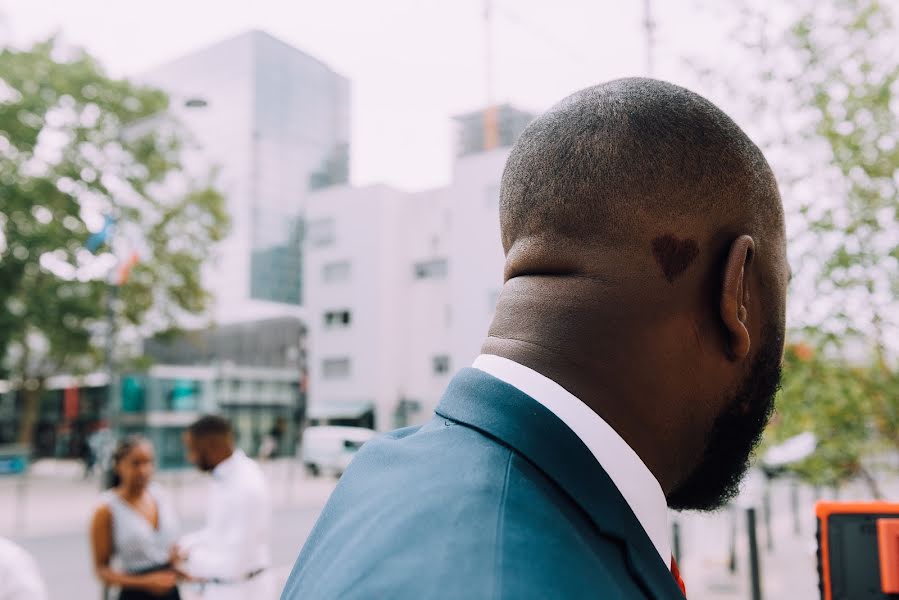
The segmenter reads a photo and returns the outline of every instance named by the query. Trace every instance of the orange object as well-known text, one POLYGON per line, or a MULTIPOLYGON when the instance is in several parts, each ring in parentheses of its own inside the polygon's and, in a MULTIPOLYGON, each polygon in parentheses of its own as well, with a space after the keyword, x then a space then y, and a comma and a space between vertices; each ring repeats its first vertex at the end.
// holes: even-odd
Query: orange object
POLYGON ((888 519, 882 518, 877 521, 878 544, 881 580, 881 588, 884 593, 893 594, 899 593, 899 519, 888 519))
POLYGON ((116 285, 124 285, 128 280, 130 273, 134 266, 138 264, 139 260, 139 254, 134 250, 129 257, 128 260, 120 265, 117 274, 116 285))
POLYGON ((73 420, 77 418, 79 413, 79 389, 76 387, 69 387, 64 389, 63 398, 63 408, 64 418, 67 420, 73 420))
POLYGON ((671 559, 670 569, 675 580, 677 584, 681 590, 686 599, 686 591, 685 584, 680 574, 678 565, 673 555, 671 559))
POLYGON ((487 151, 495 149, 499 146, 499 133, 497 107, 492 105, 487 107, 484 113, 484 150, 487 151))
MULTIPOLYGON (((830 538, 828 527, 829 518, 835 515, 895 515, 897 519, 887 518, 878 518, 878 543, 883 544, 880 533, 880 522, 899 522, 899 504, 884 502, 834 502, 822 501, 815 504, 815 510, 819 525, 821 582, 823 594, 822 600, 833 600, 833 594, 831 582, 830 547, 830 538)), ((899 537, 891 537, 894 545, 895 556, 899 556, 899 537)), ((892 573, 899 573, 899 564, 894 560, 887 572, 892 573)), ((883 572, 884 555, 881 549, 880 556, 882 583, 883 585, 883 572)), ((895 534, 899 536, 899 525, 895 534)), ((892 526, 886 525, 888 529, 892 530, 892 526)))

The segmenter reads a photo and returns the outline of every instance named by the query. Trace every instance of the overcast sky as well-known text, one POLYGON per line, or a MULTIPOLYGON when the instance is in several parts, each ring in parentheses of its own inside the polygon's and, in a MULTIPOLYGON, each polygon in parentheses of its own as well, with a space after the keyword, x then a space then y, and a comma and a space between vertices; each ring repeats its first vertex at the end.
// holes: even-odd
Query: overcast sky
MULTIPOLYGON (((450 116, 484 106, 486 101, 484 0, 172 0, 0 0, 6 39, 23 46, 59 31, 68 42, 86 47, 115 75, 133 75, 219 40, 249 29, 262 29, 325 61, 352 81, 352 178, 355 183, 385 182, 411 190, 443 185, 450 177, 453 141, 450 116)), ((611 78, 647 74, 642 1, 584 0, 493 0, 494 76, 495 99, 539 112, 573 91, 611 78)), ((713 16, 697 11, 697 0, 654 0, 657 34, 655 76, 689 85, 692 72, 683 65, 684 55, 699 55, 713 59, 725 49, 723 24, 713 16)))
MULTIPOLYGON (((116 76, 134 75, 215 42, 250 29, 261 29, 324 61, 352 81, 352 181, 357 184, 381 182, 412 190, 444 185, 450 178, 453 150, 452 115, 484 107, 486 102, 484 0, 123 0, 0 0, 0 40, 23 46, 57 32, 69 43, 84 46, 116 76)), ((579 88, 618 77, 648 74, 643 0, 493 0, 494 98, 538 113, 579 88)), ((721 106, 758 142, 771 133, 770 120, 793 115, 761 114, 748 101, 747 89, 767 96, 776 90, 759 89, 758 69, 734 39, 746 33, 745 24, 734 28, 736 4, 711 0, 652 0, 657 25, 654 76, 693 88, 721 106), (700 80, 687 58, 729 76, 738 88, 728 93, 708 80, 700 80)), ((811 292, 814 270, 803 268, 794 284, 791 313, 815 321, 811 292)), ((748 0, 765 9, 766 18, 786 25, 796 16, 792 4, 766 0, 748 0)), ((768 152, 775 169, 808 154, 787 148, 768 152)), ((790 247, 795 267, 805 251, 795 244, 790 247)), ((797 189, 790 189, 784 201, 795 210, 797 189)), ((788 219, 788 230, 802 229, 801 218, 788 219)), ((774 59, 773 69, 789 68, 774 59)), ((808 159, 826 164, 826 156, 808 159)))

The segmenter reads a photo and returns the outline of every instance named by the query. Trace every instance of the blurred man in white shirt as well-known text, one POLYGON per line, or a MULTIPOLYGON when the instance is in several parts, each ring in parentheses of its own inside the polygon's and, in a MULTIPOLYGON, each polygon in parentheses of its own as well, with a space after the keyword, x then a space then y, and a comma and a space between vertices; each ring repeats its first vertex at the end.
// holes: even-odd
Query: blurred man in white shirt
POLYGON ((47 600, 47 594, 37 566, 32 557, 23 549, 5 538, 0 537, 0 600, 47 600))
POLYGON ((204 600, 274 600, 275 592, 270 573, 270 547, 271 506, 266 482, 259 465, 234 446, 234 436, 230 423, 220 416, 203 416, 186 430, 184 438, 189 460, 202 471, 211 473, 212 481, 208 502, 206 525, 201 531, 185 536, 179 544, 180 567, 190 578, 202 583, 204 600))

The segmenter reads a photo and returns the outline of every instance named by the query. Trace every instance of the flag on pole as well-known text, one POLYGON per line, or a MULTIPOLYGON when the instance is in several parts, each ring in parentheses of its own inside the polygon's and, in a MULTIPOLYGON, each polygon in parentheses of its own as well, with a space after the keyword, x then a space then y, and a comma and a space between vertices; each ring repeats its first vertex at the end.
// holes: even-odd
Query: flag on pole
POLYGON ((134 266, 139 262, 139 254, 135 251, 132 252, 128 259, 120 265, 117 271, 115 284, 120 286, 126 283, 134 266))
POLYGON ((99 248, 104 245, 104 244, 111 234, 115 220, 111 216, 107 215, 104 218, 104 225, 100 230, 92 234, 85 243, 85 247, 92 253, 96 253, 99 248))

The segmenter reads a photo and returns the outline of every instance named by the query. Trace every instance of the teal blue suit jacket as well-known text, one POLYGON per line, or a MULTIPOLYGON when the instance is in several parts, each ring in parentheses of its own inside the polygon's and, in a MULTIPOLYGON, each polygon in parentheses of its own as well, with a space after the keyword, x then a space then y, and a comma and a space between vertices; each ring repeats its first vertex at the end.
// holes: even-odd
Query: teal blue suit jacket
POLYGON ((343 476, 300 553, 281 600, 432 598, 489 599, 684 599, 669 570, 620 493, 581 440, 548 409, 519 390, 479 370, 465 369, 453 379, 430 422, 423 426, 398 430, 366 443, 343 476))

